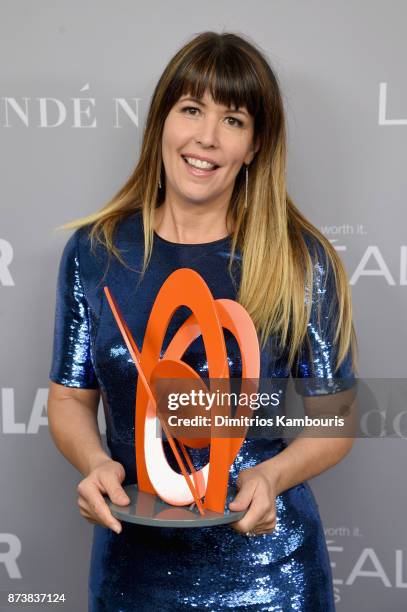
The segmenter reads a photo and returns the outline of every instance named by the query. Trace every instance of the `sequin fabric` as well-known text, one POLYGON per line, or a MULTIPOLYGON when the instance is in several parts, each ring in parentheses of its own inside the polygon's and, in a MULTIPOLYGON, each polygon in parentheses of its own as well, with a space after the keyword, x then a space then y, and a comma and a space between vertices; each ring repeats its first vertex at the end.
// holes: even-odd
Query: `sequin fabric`
MULTIPOLYGON (((122 523, 123 531, 118 535, 99 525, 95 526, 89 576, 89 612, 110 612, 211 610, 331 612, 334 608, 331 568, 316 500, 306 481, 277 496, 277 524, 273 533, 251 538, 238 533, 230 527, 187 529, 145 527, 122 523)), ((137 381, 137 372, 104 297, 103 285, 109 286, 138 345, 142 347, 146 323, 158 290, 169 274, 181 267, 193 268, 203 276, 215 298, 235 299, 239 278, 239 252, 231 276, 227 269, 231 243, 230 237, 200 245, 175 244, 155 235, 152 257, 144 278, 140 281, 143 253, 142 219, 140 213, 134 213, 119 224, 114 241, 131 271, 112 258, 106 271, 107 257, 101 245, 92 253, 86 229, 76 230, 67 242, 60 262, 57 287, 54 342, 50 379, 62 385, 79 388, 100 389, 105 413, 107 442, 113 459, 122 463, 126 472, 125 485, 136 482, 134 442, 134 404, 137 381)), ((260 378, 285 378, 292 374, 305 383, 299 391, 304 395, 338 392, 352 381, 349 355, 333 381, 332 372, 336 354, 332 336, 335 307, 332 281, 321 256, 315 264, 313 289, 304 297, 312 301, 308 335, 310 342, 299 351, 295 371, 288 371, 285 354, 277 354, 272 337, 261 353, 260 378)), ((230 470, 230 484, 235 484, 238 473, 283 451, 287 444, 283 439, 248 439, 244 443, 230 470)), ((205 378, 208 372, 202 338, 196 338, 182 358, 205 378)), ((241 360, 236 340, 225 330, 231 378, 241 376, 241 360)), ((162 350, 162 354, 177 328, 191 313, 183 306, 172 317, 162 350)), ((208 458, 208 449, 194 449, 191 456, 196 468, 204 465, 208 458)))

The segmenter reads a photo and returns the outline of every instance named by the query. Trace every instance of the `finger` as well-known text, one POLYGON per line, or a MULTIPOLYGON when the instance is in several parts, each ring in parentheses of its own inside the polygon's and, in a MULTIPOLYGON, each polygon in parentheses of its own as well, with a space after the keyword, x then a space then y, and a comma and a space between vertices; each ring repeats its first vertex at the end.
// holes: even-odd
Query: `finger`
POLYGON ((256 526, 257 529, 265 527, 266 528, 270 528, 275 526, 277 518, 275 508, 270 509, 270 507, 267 512, 265 514, 262 520, 260 520, 256 526))
POLYGON ((130 499, 124 490, 120 483, 118 475, 113 472, 109 472, 102 475, 99 479, 104 488, 105 492, 109 497, 112 502, 119 505, 126 505, 130 503, 130 499))
POLYGON ((253 531, 257 534, 260 535, 264 533, 272 533, 274 530, 276 526, 276 520, 269 520, 259 524, 255 527, 253 531))
POLYGON ((258 525, 264 522, 264 518, 270 508, 267 499, 265 491, 262 491, 262 486, 256 488, 249 508, 244 517, 236 523, 231 525, 237 530, 245 533, 249 531, 253 531, 258 525))
POLYGON ((80 509, 84 511, 88 511, 88 505, 87 503, 82 496, 79 496, 77 499, 77 503, 80 509))
POLYGON ((253 479, 244 482, 234 499, 229 503, 229 509, 233 511, 241 511, 247 508, 250 504, 253 498, 254 492, 256 488, 256 481, 253 479))
POLYGON ((92 517, 87 514, 83 512, 81 512, 81 514, 89 523, 97 525, 97 524, 100 524, 92 518, 92 517))
POLYGON ((95 521, 90 511, 88 503, 81 497, 78 497, 77 502, 80 509, 80 512, 81 516, 88 520, 90 522, 97 524, 97 521, 95 521))
POLYGON ((87 520, 92 523, 96 524, 98 523, 94 519, 90 514, 88 509, 88 505, 83 499, 79 497, 77 501, 80 511, 81 516, 87 520))
POLYGON ((268 529, 270 530, 264 530, 258 531, 256 530, 253 532, 255 536, 269 535, 273 533, 274 530, 272 529, 268 529))
POLYGON ((81 494, 87 504, 90 515, 103 525, 118 533, 122 531, 121 523, 113 516, 110 510, 98 488, 95 484, 89 483, 85 494, 81 494))

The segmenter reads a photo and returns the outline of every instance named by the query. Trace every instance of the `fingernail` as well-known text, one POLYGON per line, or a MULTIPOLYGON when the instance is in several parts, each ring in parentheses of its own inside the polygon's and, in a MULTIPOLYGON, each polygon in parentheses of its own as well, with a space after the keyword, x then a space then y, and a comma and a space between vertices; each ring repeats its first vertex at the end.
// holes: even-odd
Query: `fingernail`
POLYGON ((121 532, 121 527, 117 526, 114 526, 113 529, 117 534, 120 534, 121 532))

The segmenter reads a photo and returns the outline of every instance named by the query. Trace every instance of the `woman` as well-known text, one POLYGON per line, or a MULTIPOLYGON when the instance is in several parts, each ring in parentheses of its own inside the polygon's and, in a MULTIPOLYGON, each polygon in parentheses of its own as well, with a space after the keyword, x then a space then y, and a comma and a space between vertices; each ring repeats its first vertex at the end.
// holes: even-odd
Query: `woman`
MULTIPOLYGON (((299 212, 287 195, 285 181, 286 148, 284 113, 278 82, 262 53, 245 38, 233 34, 205 32, 195 37, 172 58, 157 84, 149 110, 139 162, 126 184, 100 212, 65 226, 76 230, 66 244, 60 265, 48 413, 52 434, 59 449, 84 476, 78 486, 80 514, 95 525, 89 584, 89 609, 93 611, 221 609, 334 611, 331 570, 317 505, 306 480, 336 464, 351 450, 351 438, 298 438, 288 445, 283 439, 246 439, 230 470, 230 482, 240 489, 229 509, 248 511, 234 526, 193 529, 149 528, 117 521, 102 498, 105 493, 116 505, 130 502, 122 487, 136 481, 134 454, 134 400, 137 381, 136 371, 103 295, 103 285, 109 286, 140 349, 155 295, 167 277, 178 267, 190 267, 202 275, 215 298, 236 299, 247 309, 258 331, 261 348, 260 378, 287 378, 290 374, 308 382, 300 390, 309 409, 317 396, 343 393, 354 384, 355 337, 352 323, 350 291, 341 262, 329 242, 299 212), (103 398, 110 455, 102 449, 96 417, 100 394, 103 398)), ((203 376, 208 369, 201 337, 186 350, 183 359, 203 376)), ((225 332, 231 377, 241 377, 241 359, 233 337, 225 332)), ((190 312, 182 307, 171 321, 162 351, 190 312)), ((191 450, 196 468, 206 464, 208 449, 191 450)))

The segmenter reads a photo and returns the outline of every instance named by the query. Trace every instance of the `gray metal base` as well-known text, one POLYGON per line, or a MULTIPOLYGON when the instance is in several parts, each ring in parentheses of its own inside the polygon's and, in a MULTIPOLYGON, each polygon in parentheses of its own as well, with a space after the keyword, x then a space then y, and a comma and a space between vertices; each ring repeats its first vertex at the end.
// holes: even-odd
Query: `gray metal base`
MULTIPOLYGON (((216 526, 233 522, 240 520, 245 515, 246 510, 238 512, 227 512, 223 514, 205 510, 205 515, 201 516, 195 505, 188 507, 172 506, 164 502, 158 496, 139 491, 136 484, 131 484, 123 488, 131 501, 127 506, 120 506, 112 503, 109 499, 105 499, 113 515, 118 519, 122 521, 148 526, 165 527, 180 527, 184 528, 216 526)), ((231 501, 237 492, 232 486, 228 491, 227 499, 231 501)))

